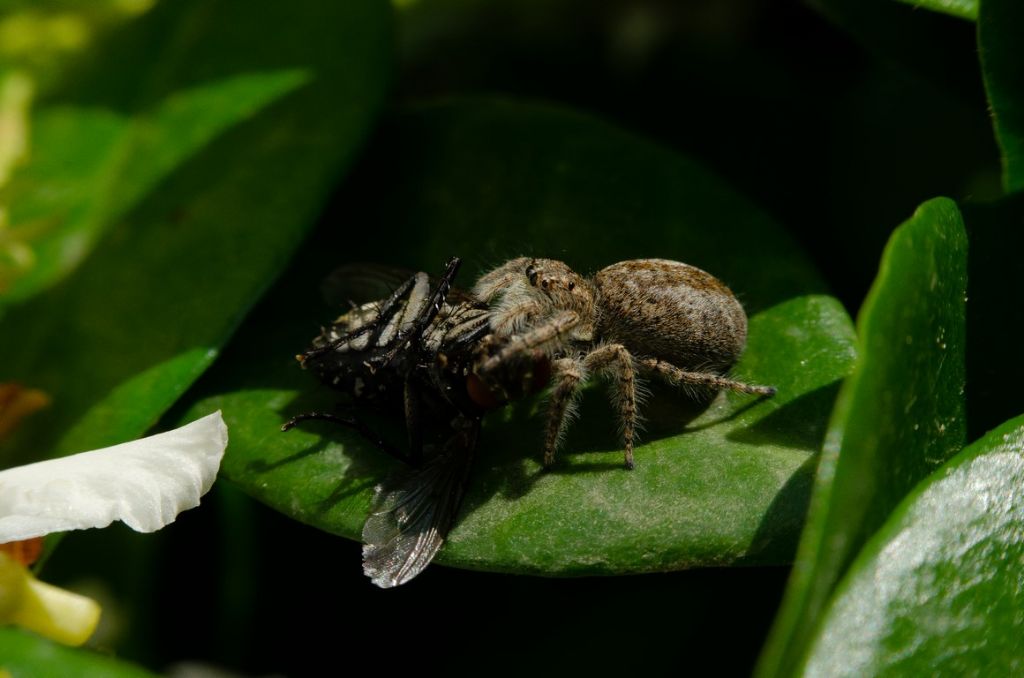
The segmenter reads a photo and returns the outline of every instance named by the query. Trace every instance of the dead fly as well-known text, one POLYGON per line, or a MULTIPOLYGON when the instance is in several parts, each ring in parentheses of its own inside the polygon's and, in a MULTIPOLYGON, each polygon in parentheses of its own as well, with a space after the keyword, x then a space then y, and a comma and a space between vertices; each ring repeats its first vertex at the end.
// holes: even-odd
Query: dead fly
POLYGON ((456 516, 476 447, 483 412, 507 398, 519 395, 546 379, 543 355, 538 355, 541 368, 534 370, 534 353, 505 365, 491 381, 496 390, 484 386, 473 375, 474 362, 501 343, 485 339, 490 330, 488 306, 451 286, 461 262, 454 257, 435 286, 426 273, 417 273, 402 279, 386 268, 361 266, 340 268, 328 280, 329 287, 366 289, 368 283, 397 281, 386 298, 355 306, 323 331, 297 360, 326 383, 350 395, 353 405, 373 405, 404 415, 408 437, 408 449, 403 452, 385 440, 353 414, 312 412, 295 416, 281 427, 287 431, 301 421, 316 419, 327 420, 355 429, 379 448, 413 465, 412 469, 389 478, 376 487, 372 510, 363 528, 364 572, 380 587, 393 587, 410 580, 427 566, 441 546, 456 516))
MULTIPOLYGON (((408 425, 409 445, 407 453, 388 448, 396 456, 418 460, 422 451, 421 426, 425 418, 420 416, 422 407, 441 407, 433 416, 471 412, 463 387, 477 341, 489 331, 487 308, 451 286, 461 262, 456 258, 448 262, 444 273, 432 290, 429 275, 420 271, 403 279, 392 269, 362 265, 343 267, 335 271, 326 283, 330 297, 349 293, 358 294, 375 284, 392 286, 394 290, 385 298, 355 306, 337 319, 314 339, 311 348, 296 357, 303 367, 312 371, 324 382, 349 395, 355 405, 371 405, 404 411, 408 425)), ((306 419, 327 419, 368 433, 355 417, 321 413, 307 413, 294 418, 286 424, 288 428, 306 419)), ((374 440, 380 447, 384 441, 374 440)))

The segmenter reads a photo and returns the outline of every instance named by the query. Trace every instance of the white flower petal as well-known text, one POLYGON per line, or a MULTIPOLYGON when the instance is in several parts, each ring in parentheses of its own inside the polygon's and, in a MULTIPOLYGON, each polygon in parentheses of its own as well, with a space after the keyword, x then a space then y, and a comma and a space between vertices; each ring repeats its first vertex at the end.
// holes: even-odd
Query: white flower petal
POLYGON ((120 520, 139 532, 152 532, 173 521, 179 512, 198 506, 200 497, 213 485, 227 442, 227 430, 219 411, 178 429, 120 445, 0 471, 0 544, 62 531, 106 526, 115 520, 120 520))

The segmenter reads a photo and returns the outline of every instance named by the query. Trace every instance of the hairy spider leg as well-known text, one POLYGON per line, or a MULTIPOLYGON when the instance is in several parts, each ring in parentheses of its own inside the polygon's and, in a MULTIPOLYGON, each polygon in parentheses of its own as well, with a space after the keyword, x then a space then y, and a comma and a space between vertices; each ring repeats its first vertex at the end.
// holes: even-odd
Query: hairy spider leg
POLYGON ((510 260, 480 277, 473 289, 473 295, 485 302, 489 302, 498 294, 505 291, 515 281, 521 279, 526 263, 532 259, 525 257, 510 260))
POLYGON ((503 300, 493 308, 493 319, 490 324, 495 333, 504 336, 513 335, 524 331, 528 331, 534 318, 541 317, 551 309, 548 305, 539 300, 527 301, 513 299, 503 300))
POLYGON ((493 371, 503 363, 518 356, 523 355, 536 348, 542 348, 560 340, 580 323, 579 315, 572 311, 565 311, 522 335, 512 335, 506 344, 495 354, 486 358, 480 365, 478 370, 484 377, 488 373, 493 371))
POLYGON ((632 470, 635 464, 633 452, 637 420, 637 400, 636 371, 632 355, 622 344, 606 344, 596 348, 582 358, 558 359, 553 364, 555 385, 550 401, 544 453, 544 466, 549 467, 553 464, 556 450, 563 438, 571 417, 580 385, 593 373, 606 373, 613 379, 610 386, 613 397, 613 404, 619 413, 621 432, 625 450, 625 467, 632 470))
POLYGON ((546 469, 553 464, 556 450, 563 440, 570 421, 574 418, 579 386, 585 379, 582 361, 576 358, 563 358, 552 361, 552 380, 554 384, 549 398, 543 460, 546 469))
POLYGON ((640 360, 639 364, 644 371, 659 377, 673 386, 686 385, 702 386, 719 390, 724 389, 750 394, 766 396, 773 396, 776 392, 776 388, 771 386, 747 384, 711 373, 685 371, 668 362, 653 358, 640 360))

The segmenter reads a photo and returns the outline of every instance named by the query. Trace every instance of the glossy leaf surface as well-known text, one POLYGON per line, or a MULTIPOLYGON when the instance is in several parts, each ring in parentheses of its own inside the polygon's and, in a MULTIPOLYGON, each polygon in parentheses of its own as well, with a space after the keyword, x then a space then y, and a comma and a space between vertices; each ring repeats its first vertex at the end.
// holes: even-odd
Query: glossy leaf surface
POLYGON ((966 431, 964 408, 964 354, 967 239, 959 212, 953 202, 940 197, 924 204, 891 237, 874 284, 857 320, 860 354, 855 372, 842 389, 832 418, 818 472, 808 520, 784 602, 760 667, 761 676, 790 676, 800 660, 833 588, 865 541, 874 533, 910 488, 962 448, 966 431))
POLYGON ((990 432, 916 487, 864 548, 837 589, 809 652, 805 674, 834 676, 933 675, 1016 675, 1024 668, 1024 637, 1021 633, 1020 616, 1024 601, 1019 563, 1024 562, 1024 417, 1019 417, 990 432))
MULTIPOLYGON (((62 220, 79 212, 86 231, 116 217, 98 248, 68 279, 4 316, 0 340, 2 378, 42 389, 52 397, 53 407, 32 417, 2 452, 6 462, 60 452, 76 452, 135 437, 148 429, 210 363, 243 315, 284 267, 317 216, 335 182, 367 132, 383 96, 389 64, 388 9, 368 0, 325 6, 311 2, 307 10, 270 4, 181 2, 162 4, 106 45, 91 69, 63 95, 61 110, 46 118, 39 131, 58 145, 59 138, 77 139, 63 164, 44 154, 23 178, 38 195, 27 201, 37 218, 62 220), (84 114, 93 110, 108 134, 78 139, 84 114), (81 194, 50 196, 43 186, 73 185, 81 194), (84 167, 95 176, 87 182, 65 174, 84 167)), ((88 241, 90 236, 76 230, 73 240, 88 241)))
MULTIPOLYGON (((280 424, 295 413, 333 408, 339 397, 298 368, 292 358, 333 314, 319 299, 319 282, 337 265, 356 259, 438 272, 453 253, 467 259, 460 282, 465 286, 490 265, 522 253, 561 257, 579 270, 591 272, 614 261, 648 256, 682 259, 713 272, 731 286, 752 316, 747 351, 734 372, 738 378, 779 387, 773 400, 723 393, 703 412, 684 397, 659 387, 644 408, 647 427, 636 453, 637 469, 626 472, 612 412, 601 384, 589 391, 555 469, 543 474, 539 465, 542 418, 536 399, 488 415, 462 513, 438 561, 472 568, 562 575, 666 570, 699 565, 788 561, 802 522, 814 459, 837 388, 853 362, 852 323, 836 300, 823 295, 819 278, 784 232, 744 199, 694 163, 598 121, 558 109, 508 103, 467 101, 417 109, 400 116, 386 128, 349 194, 339 201, 339 215, 318 233, 279 286, 243 328, 229 352, 199 387, 201 402, 187 415, 222 408, 233 438, 221 471, 256 497, 296 519, 358 539, 374 484, 400 465, 349 432, 320 422, 280 434, 280 424), (392 244, 416 258, 395 261, 392 244), (360 195, 384 196, 360 203, 360 195)), ((397 444, 405 437, 400 417, 375 422, 397 444)))

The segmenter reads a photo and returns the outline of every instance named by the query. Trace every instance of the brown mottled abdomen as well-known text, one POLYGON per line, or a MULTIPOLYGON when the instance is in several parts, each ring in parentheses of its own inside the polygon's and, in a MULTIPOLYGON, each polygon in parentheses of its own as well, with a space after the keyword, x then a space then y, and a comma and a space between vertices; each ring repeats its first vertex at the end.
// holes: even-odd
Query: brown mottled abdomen
POLYGON ((622 344, 637 357, 652 357, 667 361, 683 369, 701 369, 724 373, 738 359, 745 345, 747 325, 746 315, 730 290, 713 276, 693 266, 669 260, 649 259, 624 261, 607 267, 596 274, 594 280, 601 299, 597 333, 601 341, 622 344))

